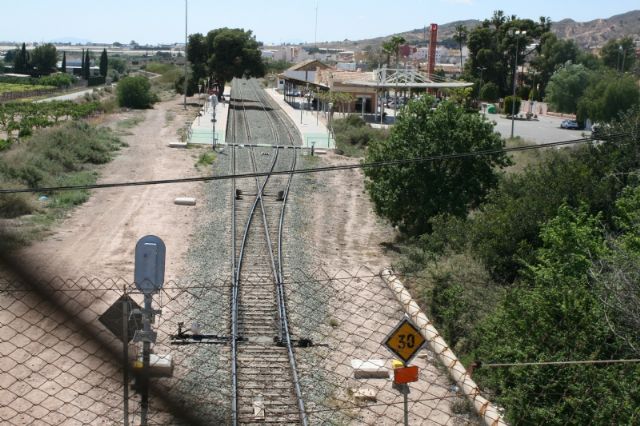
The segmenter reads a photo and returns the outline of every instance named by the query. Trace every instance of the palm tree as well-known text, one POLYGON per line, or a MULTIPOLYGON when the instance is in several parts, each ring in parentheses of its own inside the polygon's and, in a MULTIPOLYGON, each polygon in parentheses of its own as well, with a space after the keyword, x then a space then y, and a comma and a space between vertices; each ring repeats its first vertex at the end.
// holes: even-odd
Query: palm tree
POLYGON ((459 45, 460 53, 460 60, 461 60, 460 64, 461 74, 463 69, 463 55, 462 51, 463 49, 463 45, 466 44, 468 37, 468 30, 466 26, 461 24, 456 26, 455 31, 453 38, 459 45))
POLYGON ((383 43, 382 47, 387 56, 387 63, 389 66, 390 58, 391 54, 393 53, 395 57, 395 65, 397 69, 399 61, 399 50, 400 46, 406 43, 405 37, 395 35, 389 40, 383 43))
POLYGON ((499 30, 502 25, 506 22, 506 18, 503 11, 501 10, 496 10, 498 11, 494 11, 494 13, 490 21, 494 26, 496 30, 499 30))

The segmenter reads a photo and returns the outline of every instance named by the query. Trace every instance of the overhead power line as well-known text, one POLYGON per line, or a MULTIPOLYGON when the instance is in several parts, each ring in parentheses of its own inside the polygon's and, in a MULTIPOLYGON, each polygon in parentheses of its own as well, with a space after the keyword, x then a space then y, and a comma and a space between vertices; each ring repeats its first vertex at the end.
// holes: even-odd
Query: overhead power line
MULTIPOLYGON (((594 138, 582 138, 578 139, 531 145, 527 145, 516 147, 460 153, 445 154, 433 156, 375 162, 371 163, 361 163, 284 171, 264 172, 183 178, 109 183, 82 185, 75 185, 33 188, 0 189, 0 194, 39 193, 78 190, 101 189, 126 187, 205 182, 262 177, 272 175, 305 174, 358 169, 369 169, 412 164, 492 155, 574 145, 595 142, 594 138)), ((628 133, 620 133, 607 135, 607 140, 617 139, 629 135, 628 133)))
POLYGON ((587 365, 610 364, 621 364, 640 363, 640 359, 613 359, 611 360, 586 360, 564 361, 551 361, 533 362, 511 363, 487 363, 477 362, 476 368, 487 368, 510 367, 544 366, 554 366, 577 365, 587 365))

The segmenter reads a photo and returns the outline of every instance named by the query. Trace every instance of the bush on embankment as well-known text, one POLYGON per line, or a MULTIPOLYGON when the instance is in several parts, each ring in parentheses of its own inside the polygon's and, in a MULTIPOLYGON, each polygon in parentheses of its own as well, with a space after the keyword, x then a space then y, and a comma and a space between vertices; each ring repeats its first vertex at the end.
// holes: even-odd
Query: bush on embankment
MULTIPOLYGON (((81 122, 71 122, 59 127, 37 131, 34 136, 23 141, 0 153, 0 180, 5 188, 34 188, 70 185, 82 185, 95 183, 96 175, 92 166, 106 163, 113 158, 113 152, 123 146, 119 139, 108 129, 95 127, 81 122)), ((11 218, 36 212, 36 196, 14 196, 0 195, 0 218, 11 218)), ((37 197, 44 195, 48 197, 47 207, 69 207, 84 202, 88 195, 88 191, 67 191, 52 193, 38 193, 37 197)))

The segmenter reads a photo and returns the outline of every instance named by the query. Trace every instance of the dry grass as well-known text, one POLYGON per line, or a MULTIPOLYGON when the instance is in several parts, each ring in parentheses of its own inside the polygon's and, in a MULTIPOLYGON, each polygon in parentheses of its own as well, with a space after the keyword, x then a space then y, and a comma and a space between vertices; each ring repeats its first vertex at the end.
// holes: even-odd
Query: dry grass
MULTIPOLYGON (((534 149, 532 150, 515 152, 510 154, 513 164, 513 165, 505 169, 506 172, 510 174, 515 174, 523 172, 526 168, 540 163, 545 157, 544 151, 539 149, 534 149)), ((511 148, 535 145, 535 143, 516 136, 515 138, 506 140, 506 148, 511 148)))

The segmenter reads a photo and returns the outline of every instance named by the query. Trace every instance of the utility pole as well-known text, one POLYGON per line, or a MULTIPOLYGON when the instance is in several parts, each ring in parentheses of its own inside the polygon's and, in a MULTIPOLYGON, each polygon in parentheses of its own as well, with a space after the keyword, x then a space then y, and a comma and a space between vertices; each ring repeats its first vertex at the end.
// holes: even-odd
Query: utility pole
POLYGON ((515 62, 514 67, 513 90, 512 104, 511 133, 511 139, 515 138, 514 137, 515 109, 516 103, 516 91, 517 79, 518 59, 519 41, 520 35, 526 36, 527 32, 520 30, 516 30, 514 33, 516 37, 516 43, 515 62))
POLYGON ((188 67, 188 56, 187 52, 188 42, 188 0, 185 0, 185 47, 184 62, 185 60, 184 67, 184 109, 187 110, 187 99, 188 77, 187 73, 188 67))
POLYGON ((317 39, 318 21, 318 0, 316 0, 315 19, 315 26, 314 43, 314 47, 318 48, 317 47, 317 39))

